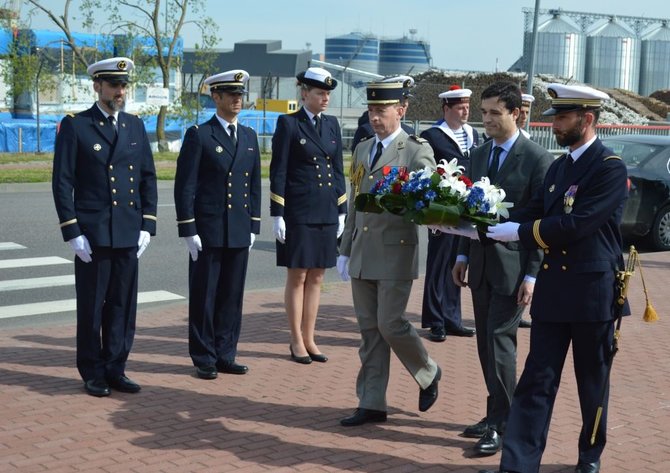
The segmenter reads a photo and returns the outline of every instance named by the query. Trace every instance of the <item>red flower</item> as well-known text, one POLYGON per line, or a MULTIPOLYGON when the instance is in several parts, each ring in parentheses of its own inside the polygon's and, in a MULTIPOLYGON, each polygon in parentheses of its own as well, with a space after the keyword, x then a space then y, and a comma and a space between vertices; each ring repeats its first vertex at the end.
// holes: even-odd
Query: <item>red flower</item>
POLYGON ((401 194, 402 185, 400 182, 396 182, 394 183, 393 184, 391 190, 393 194, 401 194))
POLYGON ((471 188, 473 184, 471 180, 466 176, 465 175, 461 175, 459 179, 460 181, 464 182, 467 188, 471 188))
POLYGON ((446 172, 444 168, 438 167, 436 170, 436 171, 440 176, 444 175, 445 171, 446 172))
POLYGON ((407 167, 403 166, 401 167, 399 167, 398 170, 399 179, 403 181, 408 181, 409 177, 409 173, 407 169, 407 167))

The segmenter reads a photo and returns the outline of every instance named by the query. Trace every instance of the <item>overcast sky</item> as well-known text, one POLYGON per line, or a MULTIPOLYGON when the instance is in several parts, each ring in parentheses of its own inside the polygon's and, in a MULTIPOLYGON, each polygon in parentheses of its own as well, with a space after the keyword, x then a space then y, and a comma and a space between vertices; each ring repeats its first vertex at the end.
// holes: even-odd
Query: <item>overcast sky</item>
MULTIPOLYGON (((524 19, 522 8, 534 8, 535 0, 461 0, 457 1, 407 0, 387 0, 383 2, 360 0, 336 0, 317 2, 310 0, 252 0, 244 2, 229 2, 225 0, 207 0, 208 13, 219 25, 220 48, 232 48, 235 42, 253 39, 282 40, 283 49, 305 49, 308 42, 314 52, 323 53, 325 48, 325 38, 349 33, 355 31, 374 34, 386 38, 398 38, 409 34, 410 29, 419 30, 415 37, 429 42, 434 66, 445 69, 475 70, 486 71, 505 70, 522 55, 524 19)), ((558 0, 554 1, 542 0, 539 8, 548 10, 558 8, 568 11, 590 12, 651 18, 670 18, 670 2, 666 0, 558 0)), ((33 19, 32 27, 38 29, 56 29, 44 15, 39 15, 33 19)), ((191 47, 197 42, 196 29, 186 28, 183 34, 186 47, 191 47)), ((64 0, 43 0, 43 4, 61 12, 64 0)), ((102 11, 99 24, 105 23, 102 11)), ((23 2, 24 12, 28 9, 27 2, 23 2)), ((541 16, 540 22, 548 16, 541 16)))

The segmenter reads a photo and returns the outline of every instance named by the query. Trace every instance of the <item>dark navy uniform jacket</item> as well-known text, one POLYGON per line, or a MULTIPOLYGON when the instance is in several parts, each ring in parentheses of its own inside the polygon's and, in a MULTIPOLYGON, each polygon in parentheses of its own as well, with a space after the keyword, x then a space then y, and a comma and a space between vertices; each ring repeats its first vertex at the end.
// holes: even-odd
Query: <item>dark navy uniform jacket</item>
POLYGON ((286 221, 296 224, 338 224, 338 214, 347 214, 347 197, 343 169, 342 142, 339 124, 334 116, 322 114, 322 132, 320 137, 305 111, 302 107, 298 112, 280 116, 272 141, 272 158, 270 168, 271 198, 271 216, 283 216, 286 221))
POLYGON ((143 122, 136 116, 123 112, 118 113, 118 140, 113 128, 95 104, 89 109, 75 115, 68 115, 62 121, 56 138, 52 185, 55 203, 64 240, 67 241, 80 235, 85 235, 92 247, 128 248, 137 246, 139 231, 144 230, 155 236, 156 229, 157 193, 155 167, 149 143, 143 122))
POLYGON ((187 131, 178 157, 174 193, 179 237, 199 235, 204 246, 213 247, 240 248, 250 246, 250 233, 260 234, 261 179, 260 158, 257 136, 254 130, 237 123, 236 128, 238 142, 236 149, 231 138, 216 117, 212 116, 210 120, 198 126, 192 126, 187 131))
POLYGON ((627 197, 627 169, 621 159, 597 140, 570 166, 565 155, 553 162, 547 173, 542 192, 537 194, 525 208, 510 211, 510 221, 524 222, 519 227, 520 241, 526 248, 543 248, 544 256, 537 278, 530 311, 534 320, 545 322, 591 322, 612 320, 615 316, 614 305, 615 272, 623 268, 622 239, 619 229, 624 203, 627 197))
POLYGON ((465 167, 465 174, 469 176, 470 168, 470 159, 469 154, 472 149, 478 146, 479 142, 478 130, 472 129, 473 139, 473 144, 470 150, 464 154, 457 142, 438 127, 434 126, 421 132, 421 137, 427 140, 430 144, 434 152, 436 164, 443 159, 450 161, 454 158, 458 158, 458 164, 465 167))

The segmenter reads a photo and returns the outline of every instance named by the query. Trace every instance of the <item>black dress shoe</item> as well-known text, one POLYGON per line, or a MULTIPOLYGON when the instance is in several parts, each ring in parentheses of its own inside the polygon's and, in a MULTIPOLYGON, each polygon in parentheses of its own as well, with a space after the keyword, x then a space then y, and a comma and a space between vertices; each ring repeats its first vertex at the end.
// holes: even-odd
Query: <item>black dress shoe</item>
POLYGON ((575 469, 575 473, 599 473, 600 469, 600 460, 592 463, 588 463, 579 461, 575 469))
POLYGON ((242 375, 246 374, 249 370, 247 366, 236 363, 233 360, 232 362, 228 361, 220 361, 216 363, 216 367, 217 371, 230 374, 242 375))
POLYGON ((419 400, 419 411, 424 412, 431 408, 436 401, 438 397, 438 384, 441 377, 441 370, 438 366, 436 374, 433 380, 429 386, 425 389, 420 389, 419 400))
POLYGON ((519 323, 519 328, 529 328, 532 326, 532 322, 528 320, 522 318, 519 323))
POLYGON ((485 435, 488 430, 488 425, 486 417, 484 417, 477 423, 466 427, 463 432, 463 436, 469 438, 481 438, 485 435))
POLYGON ((293 345, 289 345, 291 359, 297 363, 304 364, 309 364, 312 362, 312 358, 309 355, 305 356, 297 356, 293 353, 292 346, 293 345))
POLYGON ((486 456, 493 455, 499 451, 502 446, 502 438, 494 428, 490 427, 489 428, 486 433, 477 443, 474 448, 475 453, 482 456, 486 456))
POLYGON ((197 377, 201 379, 211 380, 216 379, 218 375, 217 370, 215 366, 202 366, 204 367, 197 366, 196 371, 197 377))
POLYGON ((110 387, 118 391, 128 393, 136 393, 141 390, 141 386, 128 378, 124 374, 115 378, 111 378, 107 380, 110 387))
POLYGON ((472 337, 476 334, 476 330, 473 328, 465 327, 461 327, 455 328, 446 328, 446 334, 449 335, 461 337, 472 337))
POLYGON ((317 362, 324 363, 328 361, 328 357, 326 355, 322 354, 313 354, 308 351, 308 355, 309 357, 312 361, 317 362))
POLYGON ((105 397, 110 395, 111 393, 109 386, 105 380, 97 379, 93 379, 85 382, 84 386, 87 393, 92 396, 99 397, 105 397))
POLYGON ((343 426, 358 426, 367 423, 377 423, 386 422, 387 418, 387 413, 383 411, 374 410, 362 408, 357 408, 352 416, 341 419, 340 424, 343 426))
POLYGON ((430 329, 430 332, 428 336, 428 339, 434 342, 444 342, 446 339, 447 335, 446 331, 444 327, 434 327, 430 329))

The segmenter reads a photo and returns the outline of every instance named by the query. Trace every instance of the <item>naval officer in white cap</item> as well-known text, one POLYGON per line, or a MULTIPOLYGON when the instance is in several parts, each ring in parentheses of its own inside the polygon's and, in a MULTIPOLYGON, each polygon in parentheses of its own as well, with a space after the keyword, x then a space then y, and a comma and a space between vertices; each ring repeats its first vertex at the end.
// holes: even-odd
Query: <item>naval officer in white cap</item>
POLYGON ((532 318, 530 349, 523 372, 515 390, 506 429, 500 471, 526 473, 538 471, 545 446, 555 399, 568 349, 572 349, 582 420, 578 441, 577 473, 596 473, 600 471, 600 459, 606 443, 609 388, 609 365, 615 322, 620 315, 629 313, 625 303, 617 310, 616 273, 623 269, 622 240, 619 228, 627 193, 627 172, 625 163, 598 139, 596 129, 602 103, 608 95, 591 87, 552 84, 548 86, 552 107, 543 114, 553 117, 553 131, 559 145, 567 147, 567 152, 553 162, 546 175, 543 189, 525 206, 511 211, 509 221, 489 228, 487 237, 506 242, 517 241, 522 248, 543 250, 544 257, 536 282, 530 311, 532 318))
POLYGON ((98 100, 91 108, 75 115, 70 114, 61 121, 55 147, 52 188, 63 237, 75 252, 75 281, 77 300, 77 366, 88 394, 99 397, 108 396, 111 389, 135 394, 141 387, 125 376, 125 366, 134 339, 138 280, 138 259, 149 244, 150 236, 156 233, 157 194, 155 168, 148 138, 142 120, 124 111, 129 74, 133 69, 133 61, 125 57, 115 57, 91 64, 88 68, 98 100))
POLYGON ((215 379, 219 372, 240 375, 247 373, 248 367, 236 362, 237 347, 241 326, 243 298, 249 253, 260 228, 261 177, 259 147, 255 131, 239 123, 238 116, 241 110, 249 74, 245 70, 236 69, 208 77, 205 82, 216 105, 216 113, 206 122, 188 129, 178 157, 174 191, 179 236, 183 238, 189 249, 189 352, 199 379, 215 379))
POLYGON ((347 205, 343 163, 341 130, 336 117, 325 113, 328 107, 331 92, 339 83, 323 68, 311 67, 296 76, 303 107, 296 112, 280 116, 272 140, 272 157, 270 167, 271 205, 277 253, 277 266, 286 267, 285 305, 290 329, 290 342, 289 353, 292 361, 303 364, 314 362, 325 363, 328 359, 316 345, 315 330, 321 287, 326 268, 336 266, 337 240, 343 232, 347 205))

